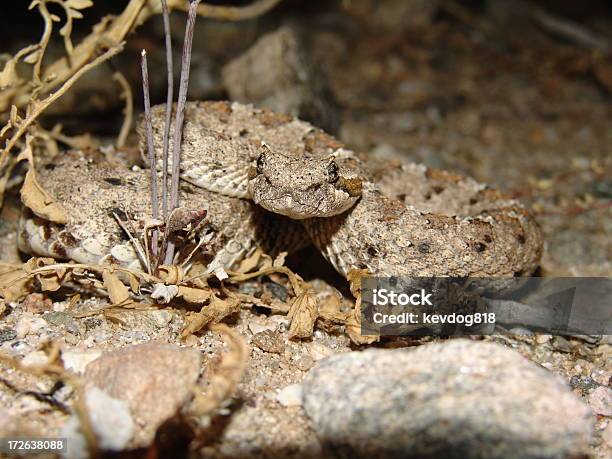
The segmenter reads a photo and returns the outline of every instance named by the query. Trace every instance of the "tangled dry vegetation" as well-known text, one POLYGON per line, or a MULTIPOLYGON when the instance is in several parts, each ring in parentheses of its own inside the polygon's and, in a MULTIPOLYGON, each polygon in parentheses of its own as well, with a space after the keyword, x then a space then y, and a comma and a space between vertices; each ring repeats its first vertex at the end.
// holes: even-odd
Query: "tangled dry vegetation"
MULTIPOLYGON (((310 337, 317 320, 346 325, 352 340, 363 343, 370 339, 359 335, 359 284, 362 273, 353 273, 350 286, 358 299, 355 312, 341 312, 340 301, 333 300, 318 306, 305 281, 284 266, 284 254, 274 260, 259 250, 245 260, 235 272, 217 273, 225 282, 210 285, 206 267, 189 259, 201 244, 177 246, 178 255, 162 263, 162 256, 171 233, 180 230, 191 236, 204 216, 202 212, 178 208, 166 215, 164 204, 164 219, 160 220, 154 214, 142 234, 133 234, 125 227, 146 269, 139 271, 119 267, 58 262, 50 258, 33 258, 22 264, 0 262, 0 315, 7 307, 7 303, 20 300, 34 291, 55 292, 62 288, 78 286, 80 293, 71 294, 69 308, 76 317, 101 314, 111 319, 118 310, 161 308, 178 301, 185 306, 186 325, 182 333, 183 338, 206 328, 220 332, 228 344, 229 350, 205 388, 193 387, 194 400, 186 410, 189 415, 199 419, 210 415, 234 392, 246 366, 247 348, 242 337, 220 321, 243 307, 260 306, 289 315, 291 337, 298 338, 310 337), (237 291, 230 286, 247 280, 269 275, 286 277, 295 297, 289 304, 273 299, 263 300, 237 291), (109 306, 87 312, 75 312, 74 307, 83 292, 87 294, 104 294, 110 299, 109 306)), ((63 135, 61 125, 47 131, 36 123, 47 109, 73 86, 84 73, 108 60, 123 50, 128 34, 147 19, 162 12, 160 0, 131 0, 120 15, 104 17, 79 44, 73 44, 72 33, 74 21, 82 18, 85 10, 93 5, 93 0, 33 0, 29 8, 42 16, 44 27, 40 40, 5 58, 0 77, 0 115, 5 123, 0 132, 4 145, 0 154, 0 206, 8 189, 21 184, 21 202, 41 218, 60 224, 68 222, 67 210, 43 189, 37 180, 34 165, 37 156, 43 152, 51 156, 61 154, 58 143, 74 148, 97 147, 97 142, 88 134, 72 137, 63 135), (65 56, 52 63, 45 63, 47 46, 56 27, 64 42, 65 56), (59 5, 65 12, 65 20, 49 12, 49 4, 59 5)), ((45 350, 49 358, 45 366, 25 367, 9 356, 0 356, 3 363, 24 372, 50 377, 71 384, 80 395, 74 409, 80 417, 89 448, 94 452, 96 443, 83 400, 80 379, 63 368, 60 346, 51 343, 45 350)), ((280 0, 261 0, 245 7, 220 7, 191 3, 194 15, 232 20, 255 17, 273 7, 280 0)), ((125 120, 116 145, 121 148, 132 124, 132 92, 126 80, 119 72, 114 77, 126 101, 125 120)), ((190 4, 184 0, 167 0, 168 9, 186 10, 190 4)))

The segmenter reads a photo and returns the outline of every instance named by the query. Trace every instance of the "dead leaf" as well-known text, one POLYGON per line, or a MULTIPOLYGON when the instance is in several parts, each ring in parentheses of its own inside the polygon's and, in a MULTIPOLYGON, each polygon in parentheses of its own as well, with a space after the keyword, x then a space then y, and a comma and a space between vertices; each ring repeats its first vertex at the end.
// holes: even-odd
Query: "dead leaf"
POLYGON ((23 265, 16 264, 2 263, 0 266, 0 294, 7 302, 15 301, 25 296, 29 293, 29 289, 27 287, 31 279, 27 277, 27 273, 23 270, 23 265))
POLYGON ((247 273, 255 269, 258 265, 260 260, 263 253, 262 248, 257 248, 251 255, 243 259, 236 271, 236 273, 243 274, 247 273))
POLYGON ((279 267, 284 266, 286 257, 288 253, 289 252, 280 252, 274 260, 273 262, 273 266, 275 267, 279 267))
POLYGON ((140 281, 137 276, 130 272, 125 273, 127 276, 130 286, 131 291, 136 294, 140 293, 140 281))
POLYGON ((16 71, 16 59, 9 59, 6 63, 3 69, 0 73, 0 90, 11 87, 18 84, 20 80, 16 71))
POLYGON ((183 298, 187 302, 193 304, 203 304, 211 299, 212 293, 211 289, 202 289, 184 286, 178 286, 178 296, 183 298))
POLYGON ((121 304, 127 301, 130 297, 129 292, 127 288, 121 281, 115 273, 110 270, 105 269, 102 274, 104 285, 106 289, 113 304, 121 304))
POLYGON ((335 291, 326 295, 322 301, 319 299, 319 305, 318 309, 319 315, 322 319, 337 323, 344 324, 348 318, 348 314, 345 312, 341 312, 342 302, 342 296, 339 292, 335 291))
POLYGON ((298 296, 294 299, 288 314, 288 317, 291 321, 289 332, 289 338, 308 338, 312 336, 315 322, 318 316, 317 307, 315 298, 310 292, 306 291, 298 296))
POLYGON ((66 224, 68 220, 67 214, 64 208, 49 194, 41 187, 36 178, 31 147, 31 137, 26 137, 26 147, 20 154, 17 159, 20 160, 26 159, 29 163, 29 168, 24 180, 21 190, 21 199, 24 205, 34 212, 37 216, 55 223, 62 224, 66 224))
MULTIPOLYGON (((0 263, 0 294, 8 301, 15 301, 21 299, 31 292, 30 284, 32 279, 32 273, 37 269, 44 266, 53 264, 56 262, 51 258, 37 257, 33 257, 25 263, 21 264, 0 263)), ((39 282, 42 290, 50 291, 54 291, 60 288, 63 283, 70 279, 70 274, 64 269, 59 269, 51 271, 36 274, 35 277, 39 282)))
POLYGON ((219 322, 224 318, 240 310, 240 303, 237 298, 229 297, 225 299, 221 299, 213 295, 209 304, 202 307, 201 311, 187 316, 187 324, 180 335, 184 338, 191 334, 195 333, 209 324, 219 322))
POLYGON ((348 273, 347 278, 350 284, 350 288, 351 292, 356 299, 355 308, 349 316, 346 325, 346 329, 350 339, 356 344, 362 345, 369 344, 379 341, 380 337, 378 336, 362 335, 361 318, 361 305, 362 299, 361 292, 362 278, 370 274, 367 270, 352 270, 348 273))
MULTIPOLYGON (((72 276, 72 272, 63 268, 58 268, 56 269, 36 274, 36 278, 40 284, 42 291, 57 291, 63 285, 70 280, 72 276)), ((51 258, 33 258, 28 261, 34 269, 55 263, 55 260, 51 258)))
POLYGON ((166 235, 185 229, 189 230, 196 227, 205 217, 207 213, 206 209, 193 210, 183 207, 178 207, 171 212, 168 218, 166 229, 166 235))
POLYGON ((162 280, 167 284, 176 284, 180 283, 183 279, 183 272, 179 265, 162 265, 158 267, 158 277, 162 280))

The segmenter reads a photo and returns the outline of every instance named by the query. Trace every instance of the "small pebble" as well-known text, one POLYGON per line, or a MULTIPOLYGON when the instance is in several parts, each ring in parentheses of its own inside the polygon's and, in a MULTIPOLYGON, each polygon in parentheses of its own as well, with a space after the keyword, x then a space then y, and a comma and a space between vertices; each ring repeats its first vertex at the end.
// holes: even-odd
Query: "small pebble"
POLYGON ((7 341, 11 341, 17 337, 17 332, 12 329, 8 329, 4 328, 6 329, 0 329, 0 343, 7 341))
POLYGON ((264 282, 264 288, 270 292, 273 297, 281 301, 286 302, 289 296, 286 287, 274 282, 264 282))
POLYGON ((47 355, 42 351, 36 351, 29 353, 21 360, 21 364, 26 367, 37 367, 46 365, 49 361, 47 355))
POLYGON ((67 326, 74 322, 73 317, 68 313, 61 311, 53 311, 55 312, 50 312, 42 316, 44 320, 46 320, 49 324, 57 326, 61 326, 62 325, 67 326))
POLYGON ((288 407, 291 406, 302 406, 302 388, 301 384, 292 384, 280 390, 275 399, 284 406, 288 407))
POLYGON ((134 433, 135 427, 128 405, 123 401, 112 397, 96 387, 91 387, 86 390, 85 399, 93 429, 99 441, 99 445, 104 449, 117 451, 125 449, 134 433))
POLYGON ((283 353, 285 349, 285 344, 283 336, 278 333, 268 330, 255 334, 252 338, 252 343, 261 349, 266 352, 272 353, 279 354, 283 353))
POLYGON ((313 367, 315 363, 314 359, 310 355, 306 354, 300 354, 293 357, 292 362, 297 368, 303 371, 308 371, 313 367))
POLYGON ((552 344, 553 348, 559 351, 569 353, 571 350, 571 346, 569 342, 564 338, 560 336, 555 336, 552 340, 552 344))
POLYGON ((607 416, 612 416, 612 390, 608 387, 601 386, 591 391, 588 397, 588 402, 591 407, 597 414, 607 416))
POLYGON ((51 300, 47 298, 45 298, 43 294, 39 293, 32 293, 27 295, 22 304, 26 312, 36 314, 53 310, 53 304, 51 300))
POLYGON ((570 380, 570 386, 575 389, 579 389, 584 392, 588 391, 595 388, 599 386, 599 384, 589 377, 583 376, 573 376, 570 380))
POLYGON ((85 351, 75 350, 68 350, 62 353, 62 360, 66 369, 78 374, 83 374, 88 364, 102 355, 102 351, 98 350, 89 350, 85 351))
POLYGON ((21 339, 30 334, 37 334, 41 330, 47 326, 47 324, 44 320, 29 313, 24 313, 17 323, 15 329, 17 337, 21 339))
POLYGON ((290 322, 285 315, 272 315, 267 319, 272 323, 273 323, 275 328, 274 329, 284 333, 288 330, 290 323, 290 322))
POLYGON ((536 343, 540 344, 544 344, 548 342, 552 339, 552 336, 551 335, 541 334, 537 334, 535 338, 536 343))
POLYGON ((612 371, 608 370, 601 369, 597 369, 592 372, 591 376, 593 379, 595 381, 601 385, 610 385, 612 382, 612 371))
POLYGON ((166 327, 172 320, 173 314, 166 310, 159 310, 150 312, 150 316, 154 321, 156 326, 160 328, 166 327))
POLYGON ((268 330, 272 331, 276 331, 277 325, 273 323, 261 323, 253 321, 251 321, 248 325, 250 331, 255 335, 263 332, 268 330))
POLYGON ((323 359, 333 354, 333 351, 326 346, 320 343, 312 343, 310 347, 310 353, 314 361, 318 361, 323 359))
POLYGON ((95 317, 89 317, 84 320, 84 322, 86 329, 87 333, 88 332, 101 325, 103 321, 99 318, 95 317))

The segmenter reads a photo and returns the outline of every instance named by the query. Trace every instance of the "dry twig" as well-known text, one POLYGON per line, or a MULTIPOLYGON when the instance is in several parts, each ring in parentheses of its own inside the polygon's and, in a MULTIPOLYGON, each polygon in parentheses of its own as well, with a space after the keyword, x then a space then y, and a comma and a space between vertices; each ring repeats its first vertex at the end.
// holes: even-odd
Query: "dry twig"
MULTIPOLYGON (((128 34, 152 16, 159 13, 161 9, 159 0, 131 0, 118 17, 107 16, 93 27, 92 33, 76 46, 68 45, 69 58, 62 57, 51 64, 41 71, 41 80, 43 84, 40 89, 41 94, 48 93, 71 77, 83 66, 92 60, 100 48, 111 47, 124 40, 128 34)), ((206 5, 199 5, 197 12, 200 16, 223 20, 237 21, 251 19, 265 13, 282 0, 258 0, 249 5, 238 7, 233 7, 206 5)), ((0 112, 4 112, 13 104, 18 107, 23 107, 31 101, 31 91, 32 87, 29 81, 18 81, 17 83, 0 91, 0 112)), ((185 0, 169 0, 167 5, 170 10, 175 9, 186 10, 185 0)), ((40 48, 40 45, 33 45, 17 53, 12 60, 16 63, 16 58, 21 58, 40 48)), ((67 30, 65 37, 70 35, 67 30)), ((42 56, 37 56, 42 60, 42 56)))
MULTIPOLYGON (((141 53, 141 61, 142 81, 145 117, 145 127, 147 142, 148 162, 149 162, 151 186, 151 200, 152 218, 156 220, 159 218, 159 204, 156 167, 156 156, 153 141, 149 87, 148 68, 146 51, 143 49, 141 53)), ((159 232, 156 228, 153 232, 151 244, 151 250, 153 257, 157 257, 158 253, 158 236, 159 232)))
POLYGON ((60 88, 41 101, 33 101, 31 109, 28 113, 26 118, 20 123, 16 131, 8 141, 0 156, 0 170, 6 167, 9 153, 29 127, 40 115, 43 111, 59 98, 85 73, 89 70, 117 54, 123 49, 124 43, 119 43, 118 45, 111 47, 92 61, 82 67, 67 80, 64 83, 60 88))
POLYGON ((243 337, 239 334, 223 324, 211 324, 208 329, 221 333, 225 342, 229 345, 229 350, 222 360, 220 364, 211 375, 209 379, 209 384, 206 390, 206 395, 196 393, 193 402, 189 409, 189 414, 196 417, 201 418, 212 415, 215 410, 221 407, 226 400, 235 392, 240 381, 245 371, 249 352, 248 348, 243 337))
MULTIPOLYGON (((170 212, 178 207, 179 201, 178 191, 179 185, 180 163, 180 154, 184 116, 184 110, 187 97, 191 59, 192 46, 195 21, 199 0, 190 0, 190 5, 186 27, 181 66, 181 70, 178 99, 175 120, 172 156, 172 174, 171 181, 170 212)), ((175 244, 171 239, 167 244, 164 264, 171 264, 174 258, 175 244)))
POLYGON ((174 87, 172 47, 169 14, 166 0, 161 0, 164 29, 166 58, 167 74, 167 91, 165 119, 163 138, 162 169, 162 178, 163 182, 162 189, 162 216, 164 220, 168 217, 168 167, 169 145, 169 137, 172 114, 173 91, 174 87))
POLYGON ((121 73, 117 71, 113 75, 113 79, 118 82, 122 89, 121 98, 125 99, 124 118, 116 143, 117 148, 122 148, 125 146, 126 140, 132 125, 133 117, 133 98, 131 88, 127 80, 121 73))

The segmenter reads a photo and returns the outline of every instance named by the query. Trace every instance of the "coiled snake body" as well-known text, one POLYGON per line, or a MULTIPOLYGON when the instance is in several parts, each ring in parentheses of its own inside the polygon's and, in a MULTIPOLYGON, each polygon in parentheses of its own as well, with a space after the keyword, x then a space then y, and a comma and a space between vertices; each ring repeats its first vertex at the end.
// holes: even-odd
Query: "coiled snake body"
MULTIPOLYGON (((232 267, 259 244, 270 252, 295 249, 311 241, 343 276, 353 269, 366 269, 378 275, 506 277, 531 274, 536 267, 542 251, 542 234, 532 215, 519 203, 471 179, 413 164, 376 161, 358 156, 332 137, 309 124, 291 117, 237 103, 215 102, 190 102, 186 107, 181 160, 181 206, 208 209, 208 219, 203 231, 211 233, 206 252, 213 266, 232 267)), ((88 157, 81 152, 72 152, 63 156, 53 164, 40 168, 38 175, 42 186, 68 210, 70 221, 67 225, 54 225, 26 212, 22 218, 18 238, 21 250, 34 254, 73 259, 80 262, 113 263, 136 266, 138 261, 133 249, 112 217, 113 210, 118 208, 132 219, 134 226, 141 226, 150 214, 148 173, 142 170, 135 171, 113 167, 99 154, 88 157)), ((153 107, 154 144, 160 156, 165 106, 153 107)))

